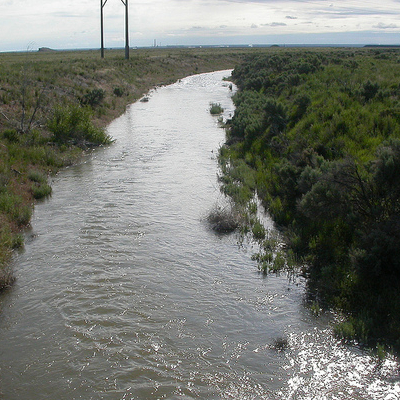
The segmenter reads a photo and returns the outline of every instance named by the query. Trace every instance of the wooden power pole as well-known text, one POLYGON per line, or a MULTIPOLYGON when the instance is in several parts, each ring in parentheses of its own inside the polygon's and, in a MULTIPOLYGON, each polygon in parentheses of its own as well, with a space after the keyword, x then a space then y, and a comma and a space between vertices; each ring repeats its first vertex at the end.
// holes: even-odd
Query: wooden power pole
POLYGON ((105 5, 107 2, 107 0, 100 0, 101 12, 101 58, 104 58, 104 24, 103 20, 104 18, 103 13, 103 9, 105 5))
MULTIPOLYGON (((121 1, 125 7, 125 59, 129 60, 129 38, 128 17, 128 0, 121 0, 121 1)), ((104 21, 103 23, 104 17, 104 13, 103 11, 104 7, 108 0, 100 0, 101 16, 101 58, 104 58, 104 21)))
POLYGON ((128 19, 128 0, 121 0, 125 7, 125 59, 129 60, 129 38, 128 19))

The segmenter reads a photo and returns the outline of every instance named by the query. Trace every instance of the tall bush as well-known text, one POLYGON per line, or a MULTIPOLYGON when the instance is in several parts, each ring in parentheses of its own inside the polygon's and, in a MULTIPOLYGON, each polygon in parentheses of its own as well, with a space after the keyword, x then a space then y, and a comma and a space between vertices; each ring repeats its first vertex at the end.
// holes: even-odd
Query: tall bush
POLYGON ((98 145, 110 143, 111 139, 109 135, 107 135, 103 129, 95 127, 91 119, 91 113, 89 109, 74 105, 71 105, 63 107, 58 107, 54 110, 52 118, 48 121, 48 129, 53 134, 54 140, 58 143, 64 144, 68 143, 81 146, 92 145, 98 145))

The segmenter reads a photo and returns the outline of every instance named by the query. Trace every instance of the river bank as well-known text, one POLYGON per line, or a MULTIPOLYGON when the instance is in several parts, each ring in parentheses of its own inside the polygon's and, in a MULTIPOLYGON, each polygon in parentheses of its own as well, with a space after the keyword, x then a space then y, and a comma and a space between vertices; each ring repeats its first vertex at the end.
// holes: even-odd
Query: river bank
POLYGON ((13 251, 23 245, 23 229, 29 225, 34 202, 51 195, 51 188, 48 184, 48 176, 55 173, 61 168, 76 162, 80 159, 82 152, 89 151, 94 147, 110 143, 112 139, 105 134, 104 127, 125 111, 127 105, 139 99, 152 88, 168 84, 186 76, 216 70, 234 68, 252 49, 140 49, 132 51, 130 60, 124 60, 123 51, 107 50, 105 59, 101 59, 98 51, 31 52, 21 53, 0 53, 0 280, 0 289, 9 286, 13 281, 13 275, 8 265, 13 251))
POLYGON ((256 192, 286 238, 286 255, 274 247, 271 238, 255 219, 250 229, 264 248, 256 258, 261 271, 266 273, 288 267, 291 261, 298 265, 307 280, 309 302, 316 313, 332 308, 343 315, 342 322, 336 325, 335 332, 343 340, 377 348, 381 351, 386 346, 400 350, 400 298, 398 294, 400 278, 399 268, 400 230, 399 216, 400 124, 399 114, 400 94, 400 81, 396 73, 400 59, 398 49, 356 49, 300 52, 280 49, 273 55, 250 58, 232 72, 233 82, 240 88, 234 99, 236 108, 234 117, 228 123, 228 144, 221 149, 220 160, 223 172, 223 191, 238 203, 247 204, 256 192))

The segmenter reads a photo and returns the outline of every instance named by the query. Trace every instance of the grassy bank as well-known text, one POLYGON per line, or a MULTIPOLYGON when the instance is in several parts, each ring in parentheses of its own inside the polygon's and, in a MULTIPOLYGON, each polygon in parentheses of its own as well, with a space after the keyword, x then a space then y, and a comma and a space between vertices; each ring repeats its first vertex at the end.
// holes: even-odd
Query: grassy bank
POLYGON ((82 153, 96 146, 108 144, 113 140, 106 135, 104 128, 108 123, 123 113, 127 105, 138 99, 153 87, 172 83, 178 79, 193 74, 231 68, 241 62, 244 54, 254 51, 250 49, 141 49, 132 50, 130 60, 125 60, 123 51, 106 51, 106 57, 101 60, 99 51, 82 51, 6 53, 0 54, 0 289, 11 284, 14 278, 8 266, 13 250, 23 245, 22 231, 30 222, 34 201, 51 195, 51 189, 46 178, 61 168, 77 161, 82 153))
MULTIPOLYGON (((400 118, 400 53, 398 49, 323 49, 319 50, 273 49, 266 55, 253 55, 234 70, 233 77, 240 90, 234 98, 236 109, 234 117, 228 124, 228 144, 221 149, 220 158, 223 173, 223 190, 238 203, 251 203, 252 196, 256 192, 286 237, 286 252, 290 259, 297 261, 307 279, 310 302, 320 308, 332 307, 342 313, 344 321, 335 328, 339 337, 365 344, 384 343, 400 348, 400 118)), ((249 229, 263 244, 263 251, 256 257, 263 272, 287 266, 281 251, 276 250, 267 234, 254 217, 249 229)))

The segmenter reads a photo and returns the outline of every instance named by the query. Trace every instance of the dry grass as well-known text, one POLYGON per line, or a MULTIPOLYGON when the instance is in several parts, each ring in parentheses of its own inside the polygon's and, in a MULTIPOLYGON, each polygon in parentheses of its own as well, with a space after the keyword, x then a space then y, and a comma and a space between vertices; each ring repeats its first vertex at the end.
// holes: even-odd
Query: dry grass
POLYGON ((236 230, 240 225, 242 221, 242 214, 238 212, 236 208, 230 205, 225 206, 215 205, 210 211, 206 219, 212 229, 213 230, 218 233, 230 233, 236 230))

